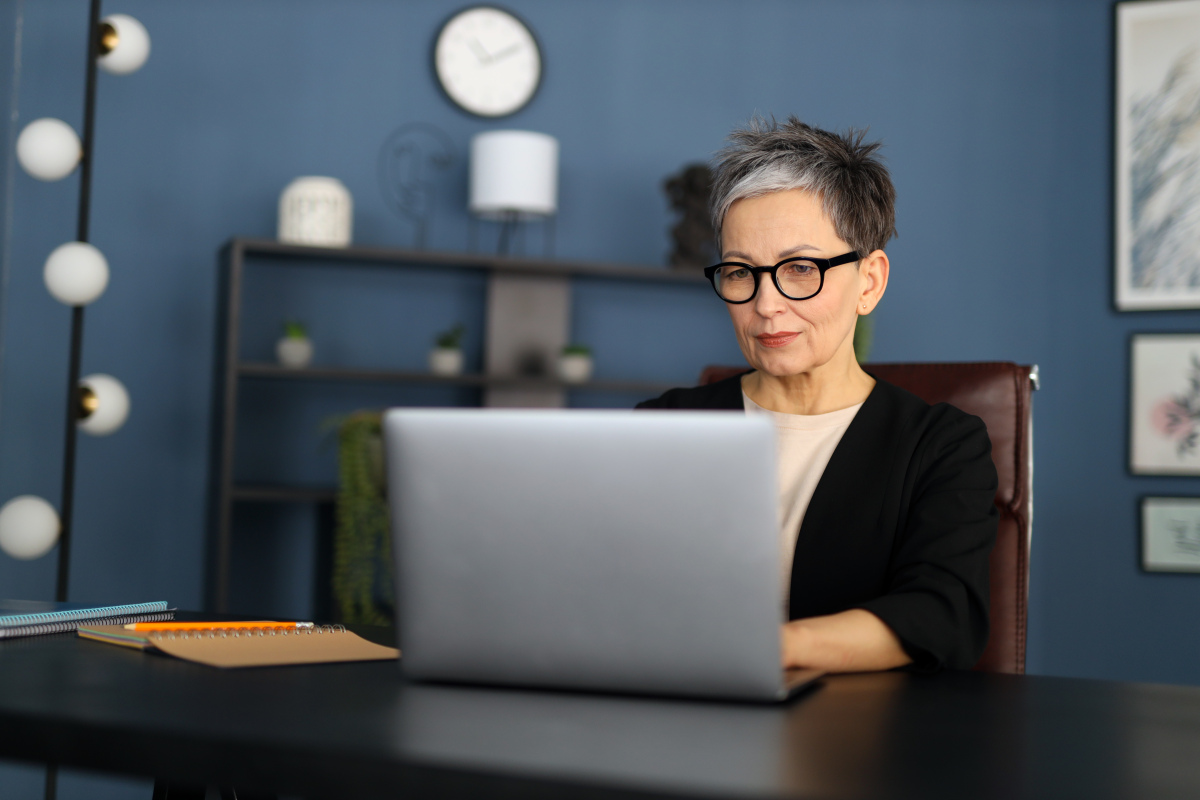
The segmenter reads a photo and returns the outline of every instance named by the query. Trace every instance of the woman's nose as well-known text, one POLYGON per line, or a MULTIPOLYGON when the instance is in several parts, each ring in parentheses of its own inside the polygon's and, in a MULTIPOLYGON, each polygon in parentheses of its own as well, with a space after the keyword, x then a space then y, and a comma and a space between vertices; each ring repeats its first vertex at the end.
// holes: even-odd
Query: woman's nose
POLYGON ((781 295, 769 274, 764 272, 758 276, 759 284, 755 300, 755 309, 761 316, 772 316, 787 310, 786 299, 781 295))

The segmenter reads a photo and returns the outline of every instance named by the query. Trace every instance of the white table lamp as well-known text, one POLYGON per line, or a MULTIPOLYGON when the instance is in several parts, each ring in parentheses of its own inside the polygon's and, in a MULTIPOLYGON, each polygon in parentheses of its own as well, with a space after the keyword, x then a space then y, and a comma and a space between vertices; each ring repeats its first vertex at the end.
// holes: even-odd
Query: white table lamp
POLYGON ((502 130, 482 133, 475 136, 471 143, 470 186, 470 211, 484 218, 501 220, 524 219, 554 215, 557 209, 557 189, 559 145, 555 137, 530 131, 502 130))

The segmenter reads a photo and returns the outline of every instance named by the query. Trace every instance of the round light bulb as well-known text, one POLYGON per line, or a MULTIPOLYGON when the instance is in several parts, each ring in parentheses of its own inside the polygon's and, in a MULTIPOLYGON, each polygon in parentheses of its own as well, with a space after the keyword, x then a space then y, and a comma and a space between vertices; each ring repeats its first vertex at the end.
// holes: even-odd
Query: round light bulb
POLYGON ((99 67, 112 74, 125 75, 137 71, 146 61, 150 53, 150 40, 146 28, 135 18, 122 14, 114 14, 103 19, 101 25, 101 54, 97 62, 99 67))
POLYGON ((130 411, 130 399, 127 391, 121 382, 111 376, 103 374, 94 374, 81 378, 80 383, 80 391, 79 428, 86 433, 97 436, 104 436, 115 432, 125 423, 130 411))
POLYGON ((43 556, 53 548, 59 537, 61 526, 56 510, 46 500, 33 495, 22 495, 12 499, 0 507, 0 549, 15 559, 30 560, 43 556))
POLYGON ((22 131, 17 140, 17 157, 23 168, 34 178, 45 181, 56 181, 69 175, 78 164, 82 156, 82 147, 79 137, 67 123, 55 118, 42 118, 30 122, 22 131))
POLYGON ((55 249, 46 260, 44 270, 45 285, 55 299, 69 306, 83 306, 92 303, 105 291, 109 280, 109 269, 106 259, 95 246, 83 242, 68 242, 55 249))

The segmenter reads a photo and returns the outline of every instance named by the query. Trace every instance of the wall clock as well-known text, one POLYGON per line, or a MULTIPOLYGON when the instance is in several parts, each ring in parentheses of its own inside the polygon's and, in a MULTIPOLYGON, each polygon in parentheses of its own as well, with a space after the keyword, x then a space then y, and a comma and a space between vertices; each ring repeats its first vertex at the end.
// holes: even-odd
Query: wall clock
POLYGON ((434 67, 439 83, 449 98, 463 109, 478 116, 494 118, 512 114, 524 107, 537 91, 542 73, 542 57, 537 41, 528 27, 512 13, 496 7, 480 5, 467 8, 457 13, 444 24, 437 37, 434 50, 434 67))

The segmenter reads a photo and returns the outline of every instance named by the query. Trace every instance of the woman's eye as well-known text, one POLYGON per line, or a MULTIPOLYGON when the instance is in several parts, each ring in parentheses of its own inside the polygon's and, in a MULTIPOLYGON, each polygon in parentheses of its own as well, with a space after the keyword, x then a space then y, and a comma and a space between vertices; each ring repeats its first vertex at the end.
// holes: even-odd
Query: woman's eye
POLYGON ((790 276, 806 276, 818 270, 816 265, 810 262, 792 262, 781 267, 781 271, 790 276))
POLYGON ((751 271, 745 268, 735 268, 728 271, 725 276, 725 280, 735 280, 733 281, 748 280, 751 276, 751 271))

